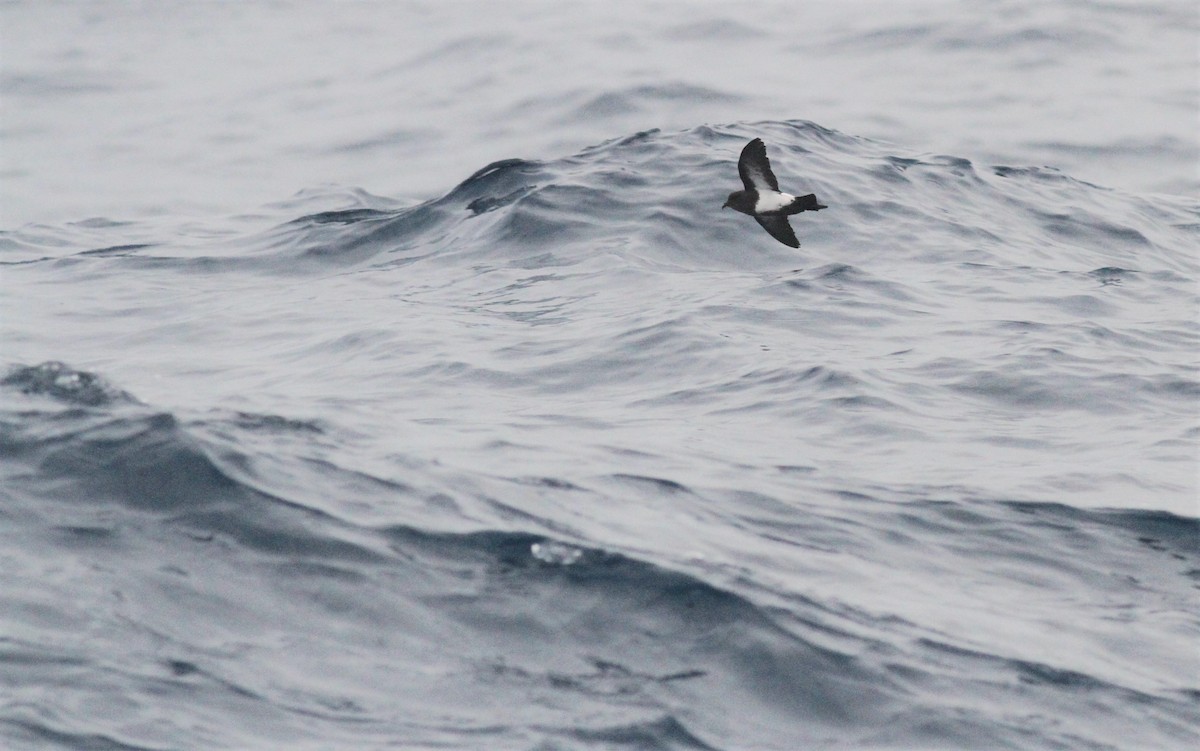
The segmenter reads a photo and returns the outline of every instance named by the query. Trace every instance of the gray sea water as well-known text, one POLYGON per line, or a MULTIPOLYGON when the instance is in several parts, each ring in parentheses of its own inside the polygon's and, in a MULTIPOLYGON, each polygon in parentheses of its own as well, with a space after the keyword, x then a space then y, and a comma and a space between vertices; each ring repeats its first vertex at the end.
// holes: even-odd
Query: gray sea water
POLYGON ((1009 2, 989 3, 345 3, 5 2, 0 19, 0 747, 18 749, 1185 749, 1200 743, 1200 151, 1200 9, 1193 2, 1009 2), (828 210, 792 218, 803 247, 791 250, 720 204, 738 184, 737 153, 760 136, 785 190, 815 193, 828 210))

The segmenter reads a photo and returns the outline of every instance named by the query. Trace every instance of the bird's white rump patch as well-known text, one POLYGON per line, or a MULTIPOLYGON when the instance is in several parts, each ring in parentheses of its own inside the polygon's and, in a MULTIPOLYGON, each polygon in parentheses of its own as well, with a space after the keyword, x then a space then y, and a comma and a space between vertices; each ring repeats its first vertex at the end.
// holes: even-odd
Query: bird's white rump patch
POLYGON ((796 200, 795 196, 786 193, 767 191, 760 191, 756 202, 754 208, 755 213, 765 213, 776 212, 791 204, 796 200))

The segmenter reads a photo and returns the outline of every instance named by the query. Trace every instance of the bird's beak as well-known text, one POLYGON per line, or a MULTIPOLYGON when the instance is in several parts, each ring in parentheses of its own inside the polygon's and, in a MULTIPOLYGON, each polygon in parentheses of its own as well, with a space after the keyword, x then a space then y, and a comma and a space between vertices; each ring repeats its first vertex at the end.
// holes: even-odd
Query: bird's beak
POLYGON ((723 205, 722 208, 723 209, 729 207, 729 204, 727 200, 723 205))

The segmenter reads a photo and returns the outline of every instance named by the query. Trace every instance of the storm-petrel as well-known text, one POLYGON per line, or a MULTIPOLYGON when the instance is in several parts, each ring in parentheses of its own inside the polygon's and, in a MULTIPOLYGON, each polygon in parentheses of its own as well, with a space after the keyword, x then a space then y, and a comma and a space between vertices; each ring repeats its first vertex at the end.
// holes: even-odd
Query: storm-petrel
POLYGON ((780 191, 777 180, 771 169, 763 141, 756 137, 744 147, 740 155, 738 169, 745 189, 731 193, 722 208, 731 207, 737 211, 751 216, 779 242, 797 249, 800 244, 786 216, 806 211, 817 211, 828 207, 819 203, 813 193, 798 197, 780 191))

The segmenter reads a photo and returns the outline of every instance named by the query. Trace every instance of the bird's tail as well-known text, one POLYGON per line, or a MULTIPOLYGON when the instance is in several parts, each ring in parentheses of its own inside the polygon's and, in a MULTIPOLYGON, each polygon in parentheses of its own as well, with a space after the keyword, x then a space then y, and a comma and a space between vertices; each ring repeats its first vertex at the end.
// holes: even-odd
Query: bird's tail
POLYGON ((784 209, 783 213, 787 215, 795 214, 807 211, 817 211, 828 207, 819 203, 814 193, 798 197, 788 206, 784 209))

